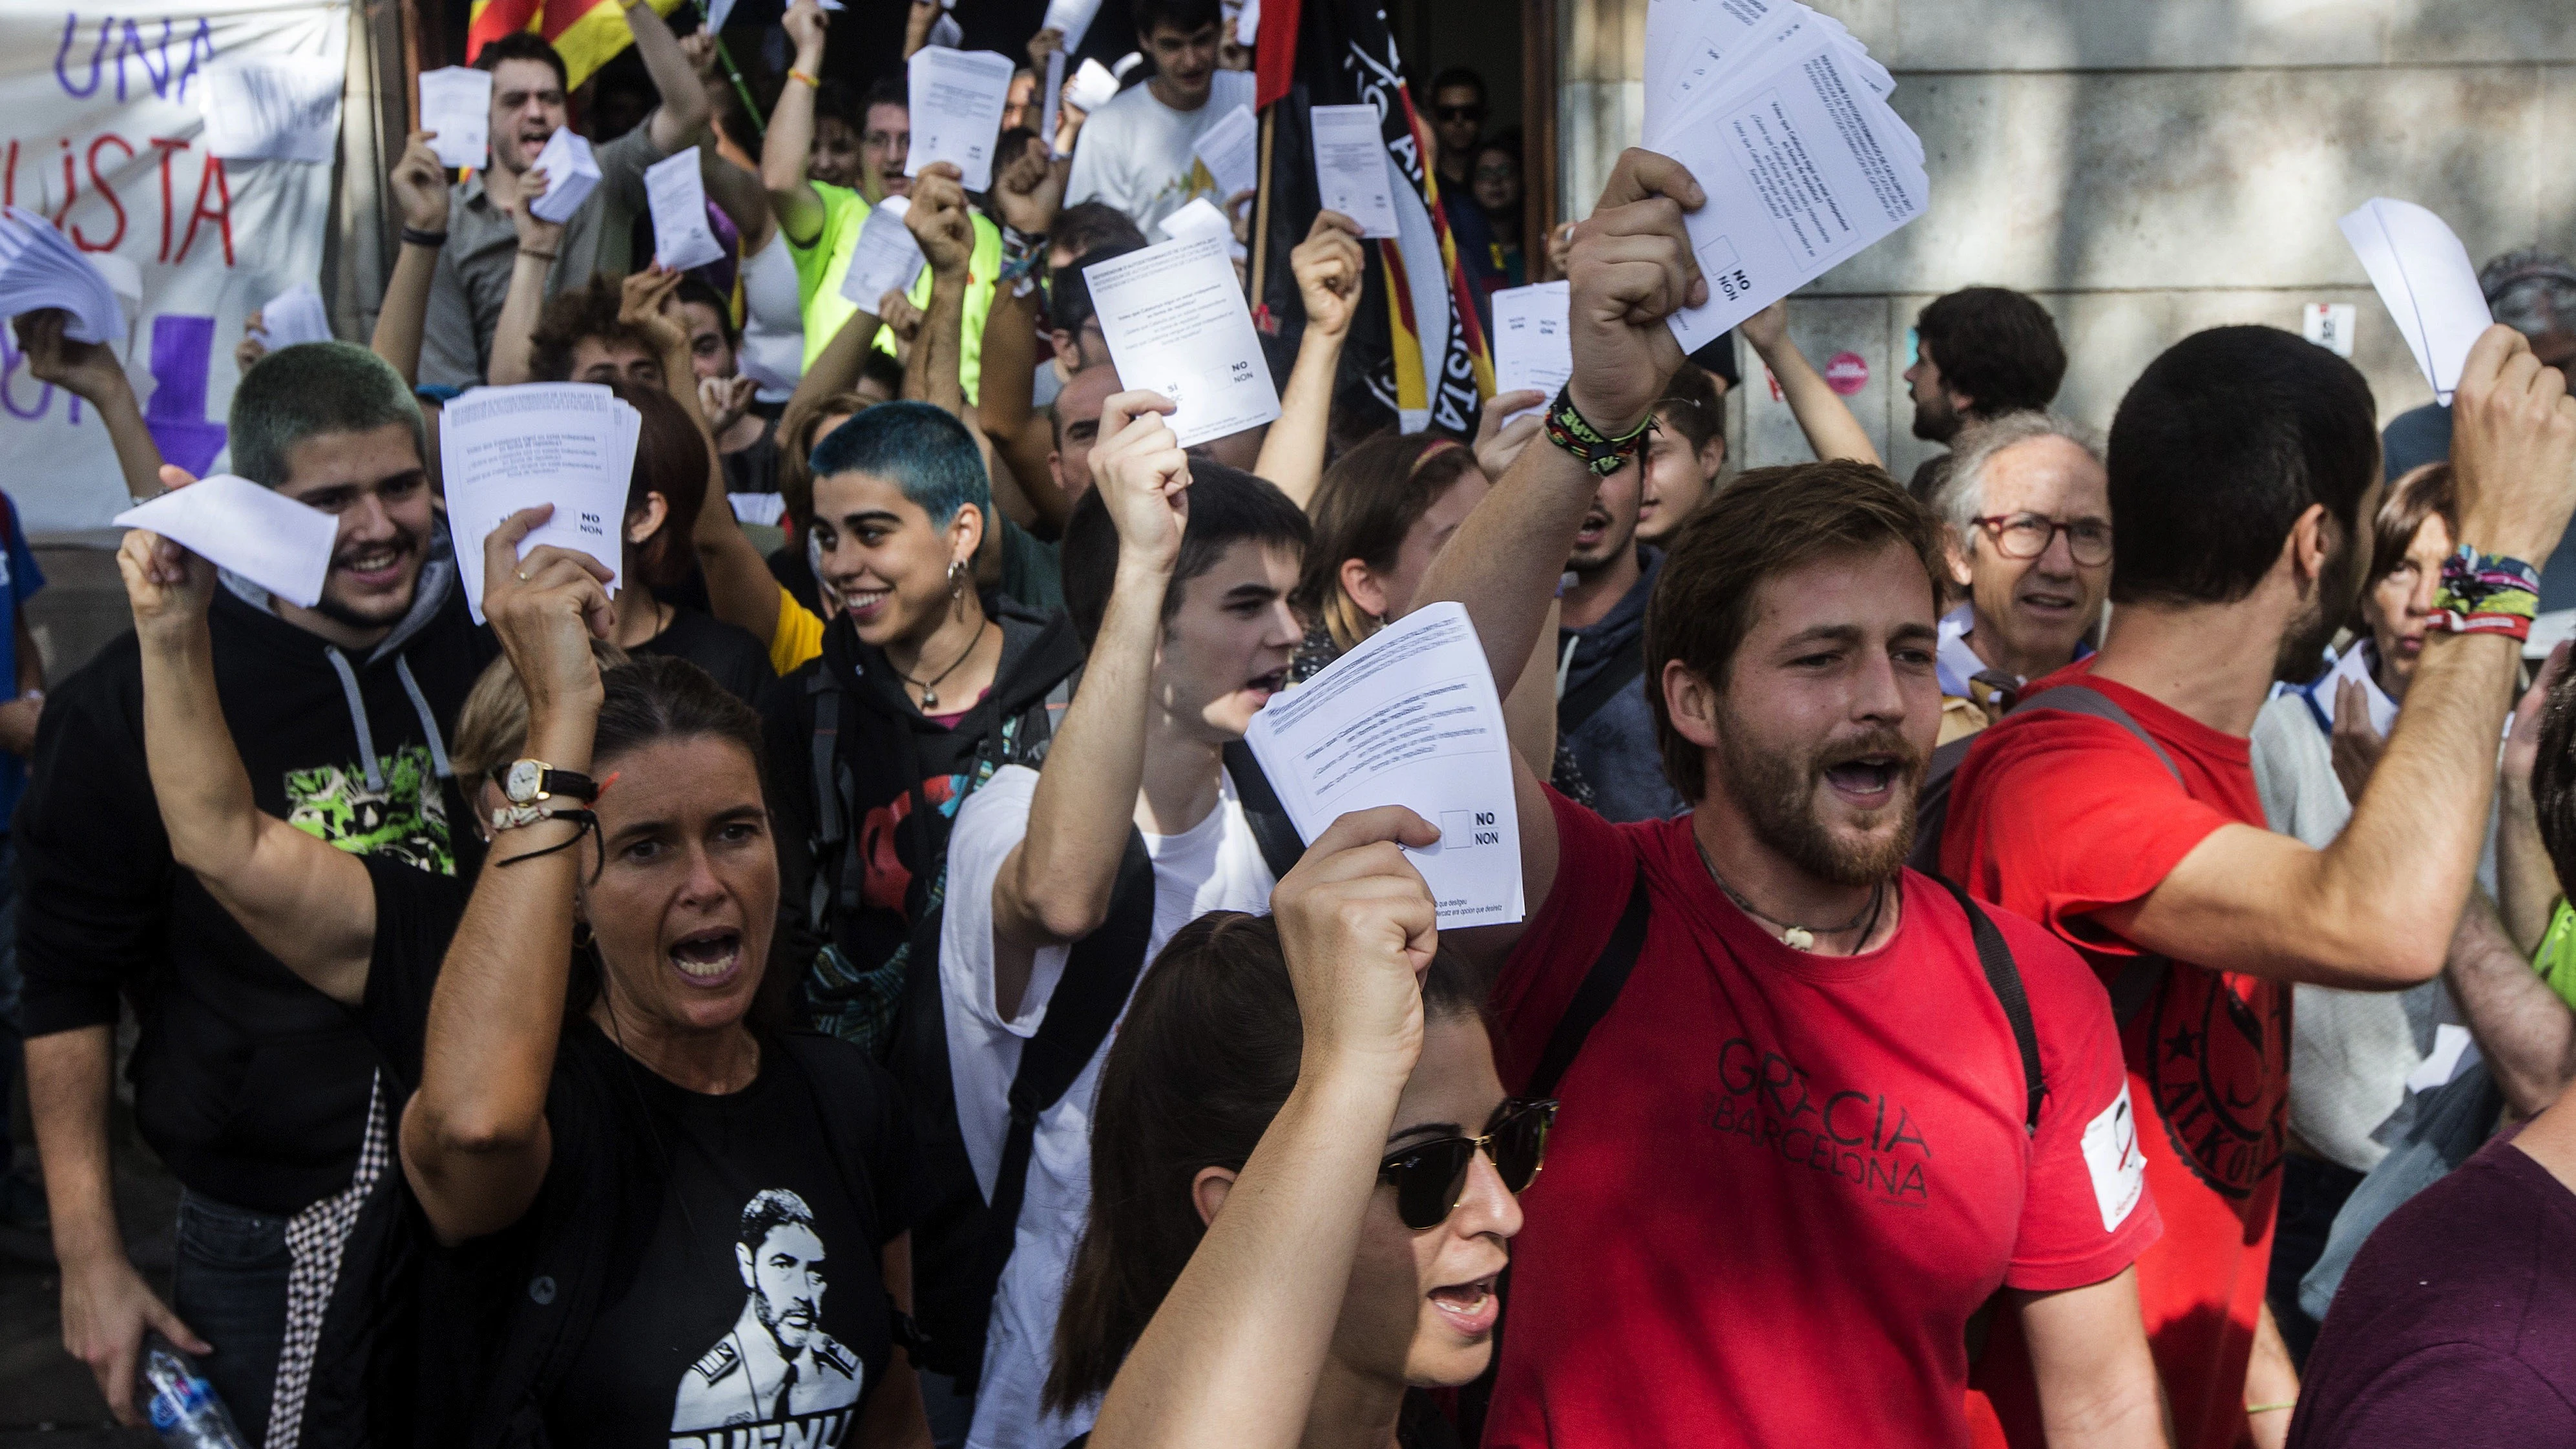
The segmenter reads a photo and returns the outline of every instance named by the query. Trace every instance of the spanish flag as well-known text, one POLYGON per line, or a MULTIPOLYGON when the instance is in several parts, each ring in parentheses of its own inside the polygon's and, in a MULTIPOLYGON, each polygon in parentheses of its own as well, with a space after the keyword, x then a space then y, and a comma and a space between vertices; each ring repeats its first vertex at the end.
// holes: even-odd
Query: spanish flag
MULTIPOLYGON (((568 69, 568 86, 579 87, 597 69, 632 43, 633 35, 618 0, 472 0, 467 47, 468 63, 488 42, 515 31, 534 31, 554 45, 568 69)), ((666 16, 690 0, 649 0, 656 12, 666 16)))

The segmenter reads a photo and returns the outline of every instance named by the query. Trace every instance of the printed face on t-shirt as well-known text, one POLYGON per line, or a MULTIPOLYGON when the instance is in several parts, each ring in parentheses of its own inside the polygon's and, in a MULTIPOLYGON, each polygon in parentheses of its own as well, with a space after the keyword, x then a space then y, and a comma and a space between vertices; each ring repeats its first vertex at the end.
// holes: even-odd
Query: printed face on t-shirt
POLYGON ((1303 632, 1287 601, 1301 565, 1298 552, 1241 539, 1226 548, 1209 571, 1171 585, 1181 595, 1160 642, 1153 679, 1154 699, 1184 731, 1214 744, 1239 740, 1248 730, 1252 718, 1283 684, 1303 632))
MULTIPOLYGON (((1399 1376, 1411 1387, 1446 1387, 1472 1382, 1487 1367, 1500 1303, 1493 1292, 1496 1278, 1509 1261, 1508 1242, 1521 1228, 1521 1210, 1488 1156, 1476 1155, 1461 1197, 1443 1224, 1418 1233, 1405 1226, 1397 1212, 1395 1187, 1380 1182, 1366 1211, 1335 1336, 1334 1353, 1374 1376, 1399 1376)), ((1434 1139, 1480 1134, 1504 1098, 1484 1026, 1475 1016, 1438 1015, 1426 1019, 1422 1052, 1400 1098, 1385 1148, 1389 1155, 1434 1139)))
POLYGON ((619 1037, 647 1020, 665 1032, 700 1032, 738 1025, 758 988, 777 906, 778 870, 759 773, 748 751, 728 739, 701 735, 659 739, 593 763, 594 779, 613 780, 595 803, 605 859, 590 845, 581 854, 600 868, 581 890, 582 915, 594 931, 606 978, 604 1029, 619 1037))
POLYGON ((1706 696, 1693 680, 1668 675, 1666 696, 1682 734, 1702 746, 1710 780, 1700 803, 1817 877, 1845 885, 1872 884, 1894 873, 1912 844, 1916 795, 1939 728, 1940 696, 1934 661, 1938 635, 1931 579, 1909 545, 1891 540, 1876 548, 1835 553, 1771 575, 1756 586, 1751 627, 1737 649, 1723 695, 1706 696))
POLYGON ((709 1449, 718 1443, 838 1443, 845 1434, 864 1385, 865 1365, 822 1327, 826 1248, 818 1223, 803 1197, 790 1189, 773 1187, 755 1194, 745 1206, 743 1231, 734 1248, 746 1296, 735 1322, 682 1375, 674 1400, 670 1443, 674 1449, 709 1449), (747 1430, 741 1439, 700 1431, 747 1430), (759 1425, 771 1425, 784 1438, 762 1435, 759 1425))

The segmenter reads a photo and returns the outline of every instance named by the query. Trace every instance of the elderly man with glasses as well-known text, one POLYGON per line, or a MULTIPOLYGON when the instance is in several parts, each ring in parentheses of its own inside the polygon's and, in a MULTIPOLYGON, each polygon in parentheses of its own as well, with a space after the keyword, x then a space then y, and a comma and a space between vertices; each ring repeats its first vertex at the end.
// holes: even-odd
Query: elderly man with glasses
POLYGON ((1941 621, 1937 669, 1944 701, 1941 743, 1975 733, 2000 718, 2025 683, 2053 672, 2088 652, 2109 588, 2112 537, 2106 475, 2099 439, 2085 426, 2053 413, 2023 410, 1979 424, 1958 439, 1950 474, 1935 502, 1948 531, 1951 574, 1968 599, 1941 621))

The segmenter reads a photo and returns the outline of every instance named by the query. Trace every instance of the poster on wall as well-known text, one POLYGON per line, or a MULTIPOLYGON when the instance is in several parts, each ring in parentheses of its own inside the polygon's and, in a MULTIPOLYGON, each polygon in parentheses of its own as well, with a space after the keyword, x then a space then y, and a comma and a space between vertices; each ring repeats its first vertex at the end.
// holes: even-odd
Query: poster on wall
MULTIPOLYGON (((199 0, 164 6, 84 0, 0 0, 0 201, 44 216, 85 253, 119 256, 141 274, 141 300, 114 341, 165 460, 200 475, 221 471, 228 457, 224 422, 238 374, 233 357, 248 312, 299 283, 318 286, 331 194, 331 145, 341 114, 328 78, 345 68, 349 16, 345 5, 199 0), (225 123, 208 135, 209 98, 225 123)), ((101 527, 130 504, 109 440, 94 408, 35 379, 7 329, 0 329, 0 479, 32 532, 101 527)))

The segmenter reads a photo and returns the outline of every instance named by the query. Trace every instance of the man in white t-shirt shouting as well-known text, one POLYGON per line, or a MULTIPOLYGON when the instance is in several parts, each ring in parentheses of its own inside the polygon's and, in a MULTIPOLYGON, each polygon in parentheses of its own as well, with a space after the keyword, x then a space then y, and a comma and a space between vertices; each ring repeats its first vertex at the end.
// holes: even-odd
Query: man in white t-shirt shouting
POLYGON ((1252 104, 1256 86, 1254 73, 1217 68, 1222 23, 1219 0, 1138 0, 1134 7, 1139 47, 1154 68, 1151 80, 1121 93, 1088 117, 1078 141, 1066 191, 1067 205, 1098 199, 1128 214, 1150 238, 1157 224, 1196 196, 1205 195, 1221 207, 1227 202, 1196 160, 1192 149, 1198 138, 1236 108, 1252 104))
MULTIPOLYGON (((1185 455, 1163 417, 1173 405, 1153 392, 1123 392, 1108 399, 1090 464, 1095 485, 1071 515, 1062 544, 1066 604, 1090 651, 1086 671, 1040 771, 1009 765, 969 797, 952 831, 940 952, 942 1003, 960 1134, 987 1201, 1007 1205, 1013 1088, 1026 1058, 1052 1048, 1047 1019, 1090 1011, 1104 1028, 1147 962, 1183 924, 1210 910, 1265 911, 1276 879, 1222 757, 1282 684, 1303 631, 1287 604, 1309 533, 1305 515, 1269 482, 1185 455), (1116 889, 1136 838, 1151 867, 1151 906, 1116 889), (1109 1002, 1090 963, 1110 940, 1124 943, 1109 1002)), ((1069 1089, 1036 1107, 1013 1238, 994 1297, 969 1443, 977 1449, 1054 1449, 1088 1428, 1090 1409, 1043 1415, 1039 1406, 1070 1257, 1088 1212, 1090 1112, 1109 1038, 1102 1029, 1069 1089)))

